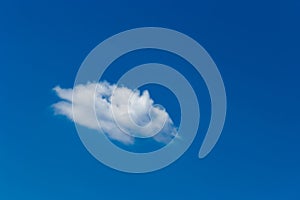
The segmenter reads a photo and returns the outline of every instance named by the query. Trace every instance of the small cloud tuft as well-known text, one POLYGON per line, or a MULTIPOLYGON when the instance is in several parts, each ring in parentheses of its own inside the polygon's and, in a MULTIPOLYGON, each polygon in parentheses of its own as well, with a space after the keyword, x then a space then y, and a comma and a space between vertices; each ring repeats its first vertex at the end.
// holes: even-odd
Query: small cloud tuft
POLYGON ((157 106, 154 106, 154 101, 152 100, 148 91, 142 93, 138 90, 132 90, 123 86, 121 87, 114 84, 112 85, 107 82, 102 82, 98 83, 90 83, 77 85, 72 89, 64 89, 59 86, 52 88, 61 99, 58 103, 53 104, 55 114, 63 115, 67 117, 71 120, 80 125, 100 132, 107 135, 111 139, 116 140, 125 144, 134 144, 134 139, 133 135, 141 137, 151 137, 158 142, 163 143, 167 143, 178 133, 168 113, 163 109, 157 106), (153 134, 159 132, 159 133, 153 136, 153 134))

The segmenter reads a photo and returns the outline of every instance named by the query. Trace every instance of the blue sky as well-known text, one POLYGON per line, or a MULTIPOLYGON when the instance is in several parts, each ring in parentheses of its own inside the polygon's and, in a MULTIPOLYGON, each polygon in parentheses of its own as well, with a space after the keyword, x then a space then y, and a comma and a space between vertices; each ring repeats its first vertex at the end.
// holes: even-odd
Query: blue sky
MULTIPOLYGON (((112 1, 105 3, 98 1, 43 1, 9 1, 0 3, 1 84, 0 151, 0 199, 6 199, 149 199, 295 199, 299 199, 300 164, 299 125, 299 55, 299 3, 292 1, 288 3, 277 1, 162 1, 153 0, 148 2, 134 1, 112 1), (226 87, 228 106, 226 122, 221 138, 212 152, 204 160, 199 160, 197 156, 208 123, 209 111, 207 92, 204 83, 189 69, 181 71, 194 83, 194 87, 199 91, 198 96, 203 103, 199 133, 193 144, 179 160, 162 170, 146 174, 129 174, 116 171, 105 166, 92 157, 83 146, 76 132, 74 124, 63 116, 54 116, 51 105, 60 100, 51 89, 57 85, 66 88, 72 87, 78 69, 82 61, 95 46, 110 36, 125 30, 145 26, 165 27, 183 32, 198 41, 210 54, 218 66, 226 87)), ((123 73, 116 69, 118 65, 131 66, 151 61, 160 61, 178 68, 187 63, 164 52, 148 51, 133 54, 116 61, 106 75, 106 79, 113 82, 123 73)), ((166 106, 175 122, 178 121, 178 107, 172 96, 160 98, 162 89, 152 86, 154 99, 166 106)))

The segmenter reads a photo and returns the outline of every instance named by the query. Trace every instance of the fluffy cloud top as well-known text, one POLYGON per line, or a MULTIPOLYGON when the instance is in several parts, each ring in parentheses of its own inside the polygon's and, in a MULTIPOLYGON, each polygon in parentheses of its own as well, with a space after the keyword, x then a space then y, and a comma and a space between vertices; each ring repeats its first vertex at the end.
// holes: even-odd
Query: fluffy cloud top
POLYGON ((149 92, 145 90, 142 94, 137 90, 132 90, 128 88, 110 84, 106 82, 102 82, 98 83, 88 83, 84 85, 78 85, 71 89, 63 89, 58 86, 54 88, 54 90, 58 96, 63 100, 53 105, 56 114, 64 115, 76 123, 77 123, 88 128, 96 130, 103 134, 107 134, 111 139, 116 140, 125 144, 134 144, 134 137, 151 137, 158 142, 165 143, 169 142, 177 133, 172 121, 167 112, 163 109, 154 105, 154 101, 150 97, 149 92))

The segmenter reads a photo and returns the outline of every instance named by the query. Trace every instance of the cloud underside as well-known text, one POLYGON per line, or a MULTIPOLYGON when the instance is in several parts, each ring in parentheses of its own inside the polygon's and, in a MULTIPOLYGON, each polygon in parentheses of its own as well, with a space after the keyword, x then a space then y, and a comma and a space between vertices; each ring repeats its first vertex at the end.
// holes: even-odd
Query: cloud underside
POLYGON ((162 143, 167 143, 178 133, 168 113, 160 107, 154 105, 154 101, 151 99, 148 91, 141 92, 137 90, 132 90, 125 87, 120 87, 116 85, 112 85, 107 82, 101 82, 97 83, 90 83, 78 85, 71 89, 64 89, 58 86, 53 89, 61 100, 61 101, 52 105, 56 114, 64 115, 71 120, 80 125, 97 131, 102 134, 106 134, 110 139, 118 141, 124 144, 134 144, 135 138, 132 136, 145 137, 151 137, 156 141, 162 143))

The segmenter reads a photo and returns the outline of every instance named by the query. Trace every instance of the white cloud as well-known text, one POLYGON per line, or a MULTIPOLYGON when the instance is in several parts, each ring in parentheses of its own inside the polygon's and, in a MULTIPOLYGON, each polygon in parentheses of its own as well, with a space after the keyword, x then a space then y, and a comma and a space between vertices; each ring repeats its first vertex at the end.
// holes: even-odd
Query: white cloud
POLYGON ((154 105, 154 101, 151 99, 148 91, 144 91, 142 94, 137 90, 134 91, 128 88, 110 84, 106 82, 102 82, 98 83, 88 83, 84 85, 78 85, 71 89, 63 89, 58 86, 54 88, 54 90, 58 96, 63 100, 53 105, 56 114, 64 115, 76 123, 91 129, 98 130, 101 134, 106 133, 111 139, 119 141, 125 144, 134 144, 134 139, 133 135, 140 137, 151 137, 158 142, 165 143, 169 142, 177 133, 172 121, 167 112, 163 109, 154 105))

